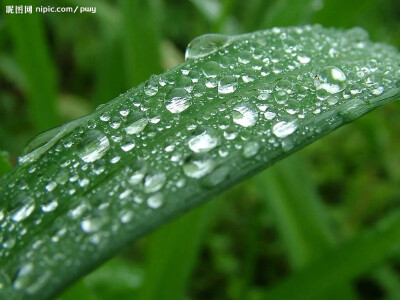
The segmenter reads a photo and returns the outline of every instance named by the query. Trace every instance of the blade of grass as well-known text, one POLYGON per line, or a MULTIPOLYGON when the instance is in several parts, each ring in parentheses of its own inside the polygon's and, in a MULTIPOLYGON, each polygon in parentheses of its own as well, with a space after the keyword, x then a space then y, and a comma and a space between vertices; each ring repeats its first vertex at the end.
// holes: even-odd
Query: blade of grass
POLYGON ((264 18, 261 24, 262 28, 268 28, 274 26, 287 26, 308 24, 311 20, 314 13, 313 5, 317 2, 313 0, 300 0, 296 1, 284 0, 279 1, 275 1, 266 11, 264 18))
MULTIPOLYGON (((34 14, 18 15, 7 14, 7 26, 9 26, 16 57, 21 69, 24 73, 27 86, 26 95, 28 101, 30 117, 35 131, 37 133, 58 125, 58 118, 56 106, 57 87, 56 72, 50 54, 45 34, 43 21, 40 14, 32 13, 34 14)), ((30 1, 22 0, 18 5, 31 5, 30 1)))
POLYGON ((160 24, 157 6, 160 6, 159 1, 152 0, 148 1, 136 0, 121 0, 122 19, 122 23, 124 30, 123 34, 124 60, 125 69, 127 76, 128 86, 136 85, 147 79, 151 74, 157 74, 161 72, 160 46, 161 42, 160 37, 160 24))
POLYGON ((191 43, 188 49, 189 59, 178 67, 155 77, 122 95, 89 115, 39 136, 29 145, 19 164, 0 183, 1 209, 5 216, 0 222, 4 230, 0 232, 2 238, 9 247, 0 249, 1 276, 8 280, 4 295, 49 298, 78 277, 105 260, 131 241, 192 208, 346 123, 398 98, 400 87, 396 85, 400 73, 393 67, 400 60, 398 51, 389 46, 364 40, 361 49, 359 38, 353 31, 326 29, 319 26, 300 27, 275 29, 237 36, 202 36, 191 43), (380 90, 355 76, 360 65, 367 66, 372 63, 380 90), (298 47, 307 50, 309 57, 294 58, 293 53, 298 47), (340 43, 341 56, 330 57, 329 48, 340 43), (322 93, 339 94, 322 104, 318 97, 322 93), (355 96, 350 91, 354 83, 361 85, 363 91, 355 96), (287 44, 282 41, 282 33, 293 37, 287 44), (294 97, 284 105, 286 92, 294 97), (261 63, 272 63, 267 69, 259 68, 261 63), (292 109, 300 115, 291 115, 292 109))
POLYGON ((300 271, 292 275, 277 286, 268 291, 254 295, 253 299, 318 299, 334 287, 350 281, 383 262, 394 253, 398 253, 398 249, 400 241, 400 211, 395 211, 374 226, 374 228, 367 230, 339 246, 326 252, 324 256, 310 264, 300 271))
MULTIPOLYGON (((320 199, 312 182, 307 173, 306 166, 299 155, 293 155, 262 173, 254 178, 254 187, 258 192, 259 196, 275 216, 276 223, 288 254, 291 267, 294 271, 300 270, 323 255, 327 251, 332 248, 335 240, 335 235, 332 231, 329 221, 329 217, 321 199, 320 199)), ((350 285, 345 284, 342 286, 335 287, 323 296, 326 299, 355 299, 355 294, 350 285)))
POLYGON ((12 167, 10 162, 9 160, 8 153, 4 152, 5 151, 0 151, 0 176, 4 175, 6 173, 11 170, 12 167))
POLYGON ((201 246, 201 242, 215 215, 221 199, 217 199, 185 215, 155 232, 149 238, 149 244, 147 248, 147 260, 145 281, 141 289, 140 300, 184 299, 184 294, 187 282, 195 265, 201 246))

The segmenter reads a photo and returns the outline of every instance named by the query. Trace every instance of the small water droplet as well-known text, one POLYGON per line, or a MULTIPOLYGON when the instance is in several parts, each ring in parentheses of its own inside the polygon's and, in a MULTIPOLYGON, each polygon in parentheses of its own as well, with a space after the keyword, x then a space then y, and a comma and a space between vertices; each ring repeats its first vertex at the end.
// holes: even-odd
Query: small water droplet
POLYGON ((244 103, 237 105, 233 110, 233 122, 244 127, 250 127, 255 125, 257 121, 258 117, 258 113, 256 108, 250 104, 248 103, 244 103))
POLYGON ((49 192, 53 191, 57 186, 57 183, 54 181, 52 181, 48 183, 45 187, 45 189, 49 192))
POLYGON ((77 151, 78 155, 84 162, 88 163, 93 162, 99 159, 104 156, 109 149, 110 145, 108 138, 99 131, 97 130, 91 130, 86 132, 81 141, 77 147, 77 151))
POLYGON ((191 97, 190 95, 185 89, 181 88, 174 88, 167 93, 165 97, 165 101, 166 107, 171 113, 180 113, 188 108, 191 104, 191 97))
POLYGON ((158 90, 158 85, 156 81, 154 81, 150 80, 149 82, 148 80, 144 86, 144 91, 147 96, 153 96, 157 94, 158 90))
POLYGON ((93 233, 99 231, 107 221, 108 219, 104 213, 97 213, 97 215, 86 218, 81 222, 81 229, 86 233, 93 233))
POLYGON ((274 135, 278 137, 279 138, 283 138, 288 136, 292 134, 297 128, 297 127, 296 123, 292 121, 290 122, 281 121, 274 125, 272 130, 274 135))
POLYGON ((122 146, 121 144, 121 149, 126 152, 130 151, 131 150, 135 147, 135 142, 133 141, 126 141, 122 146))
POLYGON ((309 63, 311 61, 310 57, 303 55, 298 55, 297 58, 300 63, 305 64, 309 63))

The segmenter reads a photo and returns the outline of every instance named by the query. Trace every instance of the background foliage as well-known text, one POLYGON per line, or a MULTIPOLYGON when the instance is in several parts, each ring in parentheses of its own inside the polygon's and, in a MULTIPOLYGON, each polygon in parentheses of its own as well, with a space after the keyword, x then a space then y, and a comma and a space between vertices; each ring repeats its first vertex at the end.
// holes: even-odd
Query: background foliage
MULTIPOLYGON (((270 295, 273 300, 299 296, 306 285, 304 273, 312 279, 310 296, 319 299, 400 299, 400 250, 384 242, 399 238, 397 233, 387 234, 368 243, 368 236, 379 237, 379 226, 396 224, 400 193, 400 104, 394 102, 320 140, 288 159, 153 233, 122 251, 120 255, 78 282, 63 294, 59 299, 242 299, 270 295), (379 242, 381 246, 370 252, 364 249, 379 242)), ((97 6, 97 14, 38 14, 13 16, 4 14, 8 0, 0 3, 0 149, 9 153, 0 152, 0 170, 8 170, 7 162, 14 164, 24 145, 35 134, 87 113, 150 76, 181 63, 186 45, 193 37, 210 32, 237 34, 270 27, 314 23, 343 28, 363 26, 375 41, 384 41, 400 48, 400 3, 395 0, 306 0, 292 1, 182 0, 56 1, 19 1, 11 4, 97 6)))

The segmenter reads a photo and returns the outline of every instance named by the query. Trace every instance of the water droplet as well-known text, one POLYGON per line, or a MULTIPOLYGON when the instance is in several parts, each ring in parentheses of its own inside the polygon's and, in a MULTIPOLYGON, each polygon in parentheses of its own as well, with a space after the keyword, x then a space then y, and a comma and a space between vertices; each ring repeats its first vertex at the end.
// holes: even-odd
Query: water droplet
POLYGON ((148 80, 144 86, 144 91, 147 96, 153 96, 157 94, 158 90, 158 85, 156 81, 152 81, 150 80, 149 82, 148 80))
POLYGON ((211 54, 215 52, 219 49, 229 44, 232 40, 231 36, 216 34, 206 34, 196 38, 190 42, 186 49, 185 56, 185 60, 192 59, 197 59, 211 54))
POLYGON ((203 178, 201 184, 205 187, 213 187, 218 185, 228 178, 229 174, 230 174, 231 170, 228 166, 221 166, 213 171, 212 173, 203 178))
POLYGON ((297 128, 297 126, 295 122, 288 122, 282 121, 274 125, 272 130, 274 135, 278 137, 279 138, 283 138, 288 136, 292 134, 297 128))
POLYGON ((129 124, 125 128, 126 133, 130 135, 137 134, 144 130, 144 129, 148 123, 148 119, 144 117, 142 113, 138 112, 134 112, 127 118, 126 123, 129 124))
POLYGON ((108 219, 107 214, 106 216, 104 212, 101 212, 101 213, 97 211, 94 216, 89 217, 84 219, 81 223, 81 229, 86 233, 93 233, 99 231, 106 223, 108 219))
POLYGON ((191 97, 190 95, 185 89, 181 88, 174 88, 167 93, 165 97, 165 101, 166 107, 171 113, 180 113, 188 108, 191 104, 191 97))
POLYGON ((238 85, 237 79, 235 77, 231 76, 224 76, 218 83, 218 92, 221 94, 228 94, 233 92, 237 89, 238 85))
POLYGON ((324 89, 331 94, 334 94, 344 90, 346 86, 346 77, 342 70, 336 67, 332 66, 328 66, 320 70, 317 75, 314 82, 317 89, 324 89))
POLYGON ((205 126, 200 126, 193 132, 194 136, 191 137, 188 142, 189 147, 193 152, 198 153, 208 152, 209 151, 217 146, 219 142, 219 138, 216 132, 216 131, 209 127, 205 126))
POLYGON ((264 117, 268 120, 271 120, 275 118, 276 114, 277 113, 273 112, 268 111, 264 113, 264 117))
POLYGON ((164 197, 162 193, 157 193, 151 196, 147 199, 147 203, 148 207, 153 208, 151 209, 156 209, 162 206, 164 201, 164 197))
POLYGON ((57 137, 62 131, 65 127, 61 126, 46 131, 40 134, 31 140, 23 150, 23 156, 18 158, 18 162, 21 164, 33 162, 35 161, 51 146, 49 142, 57 137))
POLYGON ((29 294, 32 294, 36 292, 46 284, 46 282, 51 275, 51 273, 45 270, 35 271, 35 267, 32 263, 28 263, 20 268, 13 283, 13 287, 17 290, 22 290, 29 294))
POLYGON ((205 64, 203 68, 203 72, 205 76, 210 78, 214 78, 218 75, 220 67, 218 63, 214 61, 210 61, 205 64))
POLYGON ((131 142, 127 142, 121 146, 121 149, 126 152, 130 151, 131 150, 135 147, 135 143, 133 141, 131 142))
POLYGON ((253 156, 257 154, 260 148, 260 147, 259 143, 255 141, 251 141, 251 142, 246 143, 243 148, 243 156, 247 158, 253 157, 253 156))
POLYGON ((144 190, 146 193, 150 193, 158 191, 163 187, 166 181, 166 175, 163 173, 156 173, 158 172, 149 174, 145 177, 144 184, 144 190))
POLYGON ((250 127, 255 125, 257 121, 258 117, 258 114, 257 109, 250 104, 248 103, 244 103, 237 105, 233 110, 233 122, 244 127, 250 127))
POLYGON ((132 219, 134 215, 135 214, 131 211, 122 211, 120 214, 120 219, 121 223, 125 223, 123 224, 129 223, 132 219))
POLYGON ((110 145, 108 138, 99 131, 97 130, 92 130, 87 132, 86 132, 78 146, 77 149, 78 156, 85 162, 88 163, 93 162, 99 159, 104 156, 109 149, 110 145))
POLYGON ((300 63, 305 64, 309 63, 311 61, 310 57, 303 55, 298 55, 297 58, 300 63))
POLYGON ((17 206, 11 211, 11 219, 16 222, 19 222, 27 218, 31 215, 34 210, 35 206, 35 202, 33 198, 29 196, 25 195, 19 195, 16 199, 17 206))
POLYGON ((183 171, 186 176, 193 178, 200 178, 208 174, 214 169, 215 165, 215 164, 212 160, 208 158, 203 156, 204 157, 193 157, 187 161, 183 167, 183 171))
POLYGON ((49 212, 53 211, 57 208, 58 204, 57 200, 55 199, 51 201, 50 201, 47 203, 42 205, 41 208, 43 212, 49 212))
POLYGON ((274 94, 274 97, 277 103, 279 104, 283 104, 288 100, 289 96, 287 92, 282 90, 278 91, 274 94))

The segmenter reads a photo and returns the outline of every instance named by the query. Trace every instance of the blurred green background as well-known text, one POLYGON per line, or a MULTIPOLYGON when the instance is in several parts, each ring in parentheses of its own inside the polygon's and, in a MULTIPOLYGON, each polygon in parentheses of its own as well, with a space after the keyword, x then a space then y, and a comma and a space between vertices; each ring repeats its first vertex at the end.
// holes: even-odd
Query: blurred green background
MULTIPOLYGON (((394 239, 400 240, 399 234, 381 230, 399 216, 400 180, 400 104, 394 103, 372 113, 324 138, 282 162, 124 249, 119 255, 78 282, 61 295, 59 299, 249 299, 253 298, 284 299, 334 299, 400 299, 400 248, 388 245, 394 239)), ((175 66, 184 60, 185 46, 196 36, 211 32, 236 34, 273 27, 314 23, 341 28, 364 27, 370 34, 372 40, 386 42, 400 48, 400 0, 277 0, 273 1, 253 0, 244 1, 232 0, 74 0, 30 1, 4 0, 0 4, 0 143, 1 156, 14 164, 27 141, 40 132, 91 112, 96 107, 145 80, 151 75, 175 66), (69 13, 36 13, 20 15, 5 14, 7 5, 57 6, 96 6, 96 13, 73 14, 69 13)))

